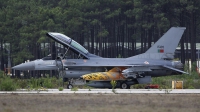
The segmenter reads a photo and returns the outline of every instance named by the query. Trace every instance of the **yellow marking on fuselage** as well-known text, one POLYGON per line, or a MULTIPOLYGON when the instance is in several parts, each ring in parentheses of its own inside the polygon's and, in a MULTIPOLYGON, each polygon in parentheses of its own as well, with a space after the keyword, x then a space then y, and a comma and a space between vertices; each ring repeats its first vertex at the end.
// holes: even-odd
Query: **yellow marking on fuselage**
POLYGON ((83 79, 86 80, 102 81, 106 81, 117 80, 125 80, 125 77, 120 73, 122 73, 121 71, 127 68, 121 67, 115 67, 113 68, 107 72, 98 72, 89 74, 83 75, 83 79))

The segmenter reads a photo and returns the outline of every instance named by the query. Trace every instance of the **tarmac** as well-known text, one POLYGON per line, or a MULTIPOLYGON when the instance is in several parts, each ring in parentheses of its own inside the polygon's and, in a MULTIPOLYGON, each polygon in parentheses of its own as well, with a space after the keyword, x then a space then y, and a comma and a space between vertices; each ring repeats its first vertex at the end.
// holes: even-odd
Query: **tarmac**
POLYGON ((64 89, 61 91, 58 90, 60 89, 44 89, 32 90, 24 89, 20 89, 16 91, 0 91, 0 94, 76 94, 74 93, 83 94, 115 94, 136 94, 140 93, 155 94, 155 93, 158 94, 198 94, 200 93, 200 89, 64 89))

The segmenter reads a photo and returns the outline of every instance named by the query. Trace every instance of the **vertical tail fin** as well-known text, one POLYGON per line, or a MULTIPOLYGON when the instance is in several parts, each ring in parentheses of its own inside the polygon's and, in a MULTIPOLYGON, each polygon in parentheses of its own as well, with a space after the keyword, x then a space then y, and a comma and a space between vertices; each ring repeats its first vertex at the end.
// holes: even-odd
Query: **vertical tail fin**
POLYGON ((184 27, 171 27, 155 44, 144 53, 142 54, 138 54, 140 55, 129 57, 132 58, 143 58, 160 59, 170 59, 170 60, 174 58, 174 54, 176 47, 177 47, 180 40, 183 34, 185 29, 187 28, 184 27))

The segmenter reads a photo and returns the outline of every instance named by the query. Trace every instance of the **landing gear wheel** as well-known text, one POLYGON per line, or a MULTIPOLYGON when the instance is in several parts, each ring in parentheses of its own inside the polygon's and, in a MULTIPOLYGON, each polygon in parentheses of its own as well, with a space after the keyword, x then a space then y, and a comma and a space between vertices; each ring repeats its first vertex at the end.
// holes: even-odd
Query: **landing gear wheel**
POLYGON ((67 87, 68 89, 72 89, 73 87, 73 85, 72 84, 68 84, 67 87))
POLYGON ((126 82, 122 82, 120 86, 122 90, 123 89, 130 89, 130 87, 126 82))

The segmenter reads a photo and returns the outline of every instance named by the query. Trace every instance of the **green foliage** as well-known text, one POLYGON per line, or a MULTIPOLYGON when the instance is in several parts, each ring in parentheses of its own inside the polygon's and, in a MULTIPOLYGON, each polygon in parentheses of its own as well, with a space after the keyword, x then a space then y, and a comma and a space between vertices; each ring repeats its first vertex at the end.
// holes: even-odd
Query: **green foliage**
MULTIPOLYGON (((191 26, 196 26, 198 30, 200 26, 195 24, 199 22, 199 16, 195 15, 199 13, 200 1, 189 1, 185 0, 175 1, 172 0, 168 1, 160 0, 156 1, 126 0, 102 0, 98 1, 84 0, 67 0, 53 1, 37 0, 21 0, 16 2, 16 0, 1 0, 0 11, 0 38, 6 42, 12 43, 11 48, 11 57, 14 65, 21 63, 28 59, 30 60, 42 57, 38 54, 42 54, 38 43, 49 42, 50 39, 45 39, 45 34, 50 31, 63 33, 77 40, 81 40, 82 44, 86 41, 95 40, 91 43, 98 43, 100 44, 112 41, 113 43, 133 41, 143 38, 147 39, 146 42, 149 40, 157 40, 159 36, 163 34, 170 26, 185 26, 189 22, 188 31, 194 31, 190 30, 191 26), (99 36, 102 40, 101 42, 97 41, 99 36), (189 16, 193 14, 195 16, 189 16), (191 23, 196 23, 190 25, 191 23)), ((119 54, 117 48, 116 51, 105 56, 115 57, 119 54)), ((190 34, 197 34, 193 36, 189 36, 187 38, 198 37, 198 34, 194 32, 190 34)), ((127 57, 126 53, 121 53, 121 57, 127 57)), ((96 47, 93 45, 89 47, 96 47)), ((50 54, 49 50, 46 51, 50 54)), ((133 51, 136 48, 132 48, 133 51)), ((107 47, 103 45, 102 47, 107 47)), ((132 47, 137 47, 133 45, 132 47)))
POLYGON ((146 85, 147 84, 134 84, 136 85, 132 85, 131 88, 134 89, 144 89, 146 85))
POLYGON ((19 88, 23 88, 21 89, 25 88, 33 90, 32 89, 42 88, 40 87, 49 88, 53 88, 58 87, 58 82, 56 78, 55 77, 51 78, 38 78, 24 79, 16 79, 17 84, 18 82, 19 88))
POLYGON ((4 72, 0 70, 0 79, 4 77, 4 72))
POLYGON ((53 88, 54 86, 54 81, 55 83, 57 79, 54 77, 52 78, 42 78, 42 81, 43 85, 41 86, 48 88, 53 88))
POLYGON ((44 78, 34 79, 32 77, 31 81, 31 85, 32 83, 33 87, 38 87, 53 88, 58 87, 59 83, 58 79, 54 78, 56 77, 49 78, 51 77, 46 77, 48 78, 44 78))
POLYGON ((0 90, 3 91, 13 91, 17 89, 17 84, 12 80, 14 79, 9 78, 11 77, 6 76, 0 79, 0 90))
POLYGON ((72 90, 70 91, 78 91, 78 87, 74 87, 70 89, 72 90))
POLYGON ((187 64, 185 65, 184 70, 185 71, 189 72, 189 76, 188 74, 176 75, 171 76, 159 77, 152 78, 152 84, 159 84, 161 89, 168 89, 172 88, 172 83, 173 79, 175 81, 183 81, 183 89, 195 89, 193 88, 199 89, 200 87, 200 77, 197 71, 196 70, 196 66, 193 62, 191 70, 189 68, 187 64))
POLYGON ((63 91, 64 88, 62 87, 57 88, 60 90, 58 91, 63 91))
MULTIPOLYGON (((106 48, 107 47, 105 43, 115 44, 116 48, 118 47, 119 42, 132 42, 139 41, 143 38, 148 40, 157 40, 170 26, 188 26, 186 31, 191 31, 183 34, 188 34, 186 41, 191 39, 198 42, 199 38, 194 39, 195 37, 199 37, 199 34, 190 28, 198 30, 200 27, 198 23, 200 19, 197 15, 200 10, 200 0, 193 1, 181 0, 175 1, 171 0, 167 1, 163 0, 154 1, 142 0, 102 0, 98 1, 84 0, 67 0, 53 1, 37 0, 20 0, 16 2, 16 0, 1 0, 0 9, 0 41, 11 43, 11 55, 12 65, 15 65, 31 59, 41 58, 41 54, 50 53, 48 49, 40 49, 40 43, 46 42, 50 42, 48 38, 45 38, 45 34, 52 31, 64 33, 69 36, 79 41, 83 45, 85 41, 94 41, 90 43, 96 43, 96 45, 101 45, 106 48), (100 37, 101 41, 98 41, 100 37)), ((198 84, 193 80, 200 80, 195 70, 197 65, 193 62, 191 71, 187 66, 187 70, 191 75, 187 76, 182 74, 182 78, 172 77, 170 78, 166 77, 154 79, 153 83, 158 83, 162 85, 170 85, 164 79, 170 80, 175 78, 179 80, 184 80, 196 88, 198 84)), ((43 86, 50 88, 54 87, 58 87, 57 81, 54 79, 43 78, 45 79, 34 79, 19 81, 19 87, 24 88, 27 86, 35 88, 41 86, 40 82, 43 82, 43 86)), ((127 55, 123 51, 119 53, 118 49, 114 49, 110 54, 109 49, 104 57, 126 57, 132 55, 132 52, 127 55)), ((128 47, 133 47, 132 50, 136 49, 134 43, 129 43, 128 47)), ((87 46, 95 49, 95 44, 91 46, 87 46)), ((186 88, 191 87, 184 83, 186 88)), ((2 51, 0 51, 3 55, 2 51)), ((0 78, 2 78, 1 74, 0 78)))
POLYGON ((110 81, 110 82, 112 86, 112 90, 113 89, 116 87, 117 83, 117 81, 113 80, 110 81))
POLYGON ((38 88, 40 85, 40 81, 39 80, 35 78, 31 78, 29 81, 29 87, 32 88, 38 88))
POLYGON ((25 79, 15 79, 15 83, 16 81, 20 89, 26 89, 29 85, 29 81, 25 79))
POLYGON ((181 75, 170 76, 160 77, 156 77, 152 78, 152 84, 157 84, 159 85, 161 89, 168 89, 172 88, 172 83, 173 79, 175 81, 183 81, 183 88, 186 89, 190 89, 194 88, 199 89, 200 87, 200 78, 198 74, 197 75, 196 71, 193 72, 189 75, 185 74, 181 75))

